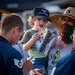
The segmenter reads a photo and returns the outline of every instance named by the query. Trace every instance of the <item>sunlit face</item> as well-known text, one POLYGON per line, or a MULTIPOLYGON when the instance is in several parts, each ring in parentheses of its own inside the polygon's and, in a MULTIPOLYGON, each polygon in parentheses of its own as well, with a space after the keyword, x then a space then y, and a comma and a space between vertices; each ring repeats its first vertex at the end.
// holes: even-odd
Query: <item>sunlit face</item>
POLYGON ((43 28, 47 25, 48 21, 47 19, 43 18, 37 18, 36 20, 35 18, 34 25, 34 26, 37 30, 43 28))
POLYGON ((72 25, 70 26, 75 26, 75 20, 69 17, 63 17, 62 20, 62 24, 66 23, 72 25))

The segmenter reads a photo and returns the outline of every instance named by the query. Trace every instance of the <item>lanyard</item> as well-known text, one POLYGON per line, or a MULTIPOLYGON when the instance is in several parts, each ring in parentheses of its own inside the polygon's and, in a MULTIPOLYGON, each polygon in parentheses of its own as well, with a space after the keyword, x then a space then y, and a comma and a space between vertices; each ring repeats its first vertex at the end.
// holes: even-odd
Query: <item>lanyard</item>
POLYGON ((60 50, 59 48, 56 52, 54 59, 55 62, 58 60, 60 52, 60 50))

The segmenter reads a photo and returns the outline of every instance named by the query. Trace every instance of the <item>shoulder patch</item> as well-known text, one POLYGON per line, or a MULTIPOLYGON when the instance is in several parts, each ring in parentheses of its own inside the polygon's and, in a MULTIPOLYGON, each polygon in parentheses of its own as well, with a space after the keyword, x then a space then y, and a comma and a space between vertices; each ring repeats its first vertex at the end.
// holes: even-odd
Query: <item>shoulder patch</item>
POLYGON ((22 68, 23 66, 23 59, 19 60, 18 59, 14 59, 14 63, 18 68, 22 68))

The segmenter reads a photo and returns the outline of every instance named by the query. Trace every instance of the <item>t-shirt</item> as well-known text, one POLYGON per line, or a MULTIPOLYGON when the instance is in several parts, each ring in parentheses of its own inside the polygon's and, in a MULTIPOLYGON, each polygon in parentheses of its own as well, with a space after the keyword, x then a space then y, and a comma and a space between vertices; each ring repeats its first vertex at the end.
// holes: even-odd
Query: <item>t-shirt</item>
MULTIPOLYGON (((33 56, 35 58, 42 58, 47 56, 47 55, 41 52, 37 51, 36 44, 37 42, 38 44, 37 40, 32 46, 30 50, 28 52, 29 56, 33 56)), ((24 43, 26 43, 31 39, 32 35, 38 32, 37 30, 29 29, 31 30, 27 30, 24 35, 22 41, 24 43)), ((39 43, 40 45, 42 44, 40 43, 39 43)))
MULTIPOLYGON (((49 57, 48 62, 48 75, 50 75, 54 66, 55 66, 56 62, 54 59, 57 51, 59 49, 58 45, 59 47, 59 43, 61 39, 58 39, 56 43, 56 46, 52 49, 50 51, 48 57, 49 57)), ((73 44, 70 44, 70 45, 60 50, 58 57, 58 59, 57 60, 69 54, 73 48, 73 44)))
POLYGON ((75 51, 73 52, 72 52, 68 55, 62 58, 58 61, 57 61, 54 74, 52 75, 75 75, 75 51))
POLYGON ((22 58, 23 58, 21 54, 15 49, 14 49, 6 39, 0 36, 0 75, 23 75, 23 69, 22 71, 23 66, 23 62, 22 58))

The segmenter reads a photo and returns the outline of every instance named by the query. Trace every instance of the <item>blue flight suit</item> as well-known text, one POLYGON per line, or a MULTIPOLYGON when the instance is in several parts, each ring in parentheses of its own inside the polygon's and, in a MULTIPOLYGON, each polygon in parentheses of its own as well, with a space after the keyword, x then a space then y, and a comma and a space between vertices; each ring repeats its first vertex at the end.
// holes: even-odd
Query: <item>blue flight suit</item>
POLYGON ((6 39, 1 36, 0 37, 0 75, 23 75, 23 68, 22 70, 23 66, 23 62, 22 58, 23 58, 19 52, 14 48, 12 46, 6 39))

